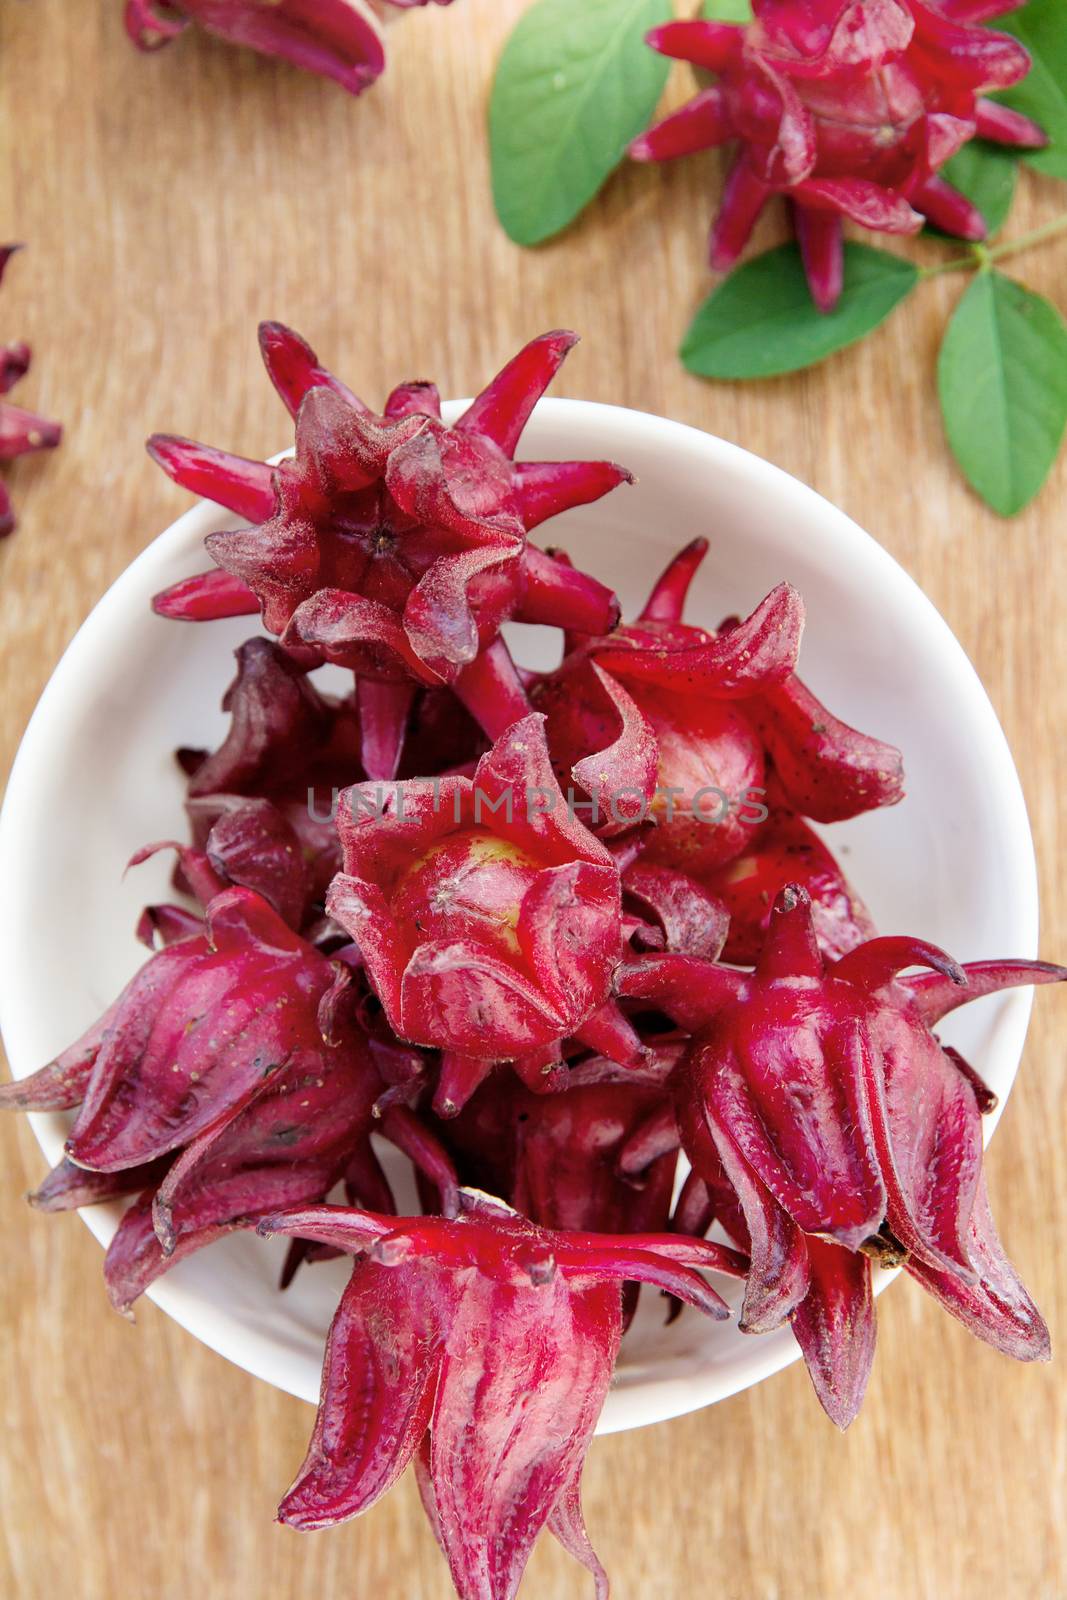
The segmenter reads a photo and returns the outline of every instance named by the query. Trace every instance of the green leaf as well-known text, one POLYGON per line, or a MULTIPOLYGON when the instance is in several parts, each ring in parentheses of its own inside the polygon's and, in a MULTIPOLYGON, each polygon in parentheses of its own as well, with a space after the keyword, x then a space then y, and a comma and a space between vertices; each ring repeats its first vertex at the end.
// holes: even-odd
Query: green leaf
POLYGON ((1049 148, 1025 153, 1023 158, 1038 170, 1056 177, 1067 178, 1067 7, 1062 0, 1031 0, 1019 13, 995 20, 997 30, 1013 33, 1028 48, 1033 59, 1032 70, 1020 84, 996 96, 1039 122, 1051 140, 1049 148))
POLYGON ((752 0, 704 0, 700 16, 707 20, 746 24, 753 20, 752 0))
MULTIPOLYGON (((971 140, 944 167, 941 174, 977 206, 986 221, 990 239, 999 231, 1007 217, 1014 197, 1018 172, 1018 154, 978 140, 971 140)), ((939 229, 929 229, 945 238, 939 229)))
POLYGON ((671 0, 539 0, 521 17, 502 54, 490 99, 489 116, 493 193, 499 220, 515 243, 537 245, 565 228, 596 194, 621 159, 629 142, 650 123, 671 64, 643 42, 647 30, 672 18, 671 0))
POLYGON ((1067 424, 1067 327, 1054 305, 996 271, 986 271, 973 280, 951 320, 940 352, 938 376, 942 410, 950 445, 970 485, 1002 516, 1014 516, 1038 493, 1054 462, 1067 424))
POLYGON ((845 245, 845 285, 838 307, 827 315, 818 311, 812 301, 797 246, 789 244, 774 249, 736 269, 705 301, 687 332, 680 353, 685 367, 696 375, 722 379, 766 378, 807 368, 863 337, 879 325, 918 282, 918 269, 908 260, 858 243, 845 245))

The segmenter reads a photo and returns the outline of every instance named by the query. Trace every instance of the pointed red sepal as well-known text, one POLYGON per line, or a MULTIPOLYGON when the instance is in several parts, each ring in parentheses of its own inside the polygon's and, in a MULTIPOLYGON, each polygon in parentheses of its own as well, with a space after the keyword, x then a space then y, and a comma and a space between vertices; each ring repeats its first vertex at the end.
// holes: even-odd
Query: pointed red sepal
POLYGON ((830 976, 874 992, 894 981, 905 968, 920 966, 929 968, 946 978, 957 987, 967 987, 966 972, 954 959, 939 948, 926 941, 905 936, 885 936, 870 939, 838 960, 830 969, 830 976))
POLYGON ((55 448, 62 440, 62 427, 36 413, 4 401, 0 406, 0 461, 6 462, 28 453, 55 448))
POLYGON ((651 48, 668 57, 686 61, 713 73, 720 73, 738 57, 743 43, 743 29, 732 24, 699 19, 669 22, 653 28, 645 37, 651 48))
POLYGON ((527 545, 522 560, 524 591, 515 613, 516 620, 562 628, 566 631, 593 635, 610 632, 617 624, 621 612, 616 594, 597 580, 531 545, 527 545))
POLYGON ((963 194, 943 178, 932 175, 910 193, 914 204, 933 225, 944 232, 971 242, 981 242, 988 237, 988 225, 981 211, 963 194))
POLYGON ((951 1012, 974 999, 1010 988, 1067 981, 1067 968, 1037 961, 999 961, 992 960, 964 964, 966 986, 962 988, 953 978, 938 974, 909 974, 898 981, 907 990, 923 1021, 931 1027, 951 1012))
POLYGON ((577 1474, 572 1483, 565 1488, 548 1520, 548 1529, 572 1558, 585 1567, 594 1580, 595 1600, 609 1600, 609 1582, 607 1574, 593 1548, 585 1525, 581 1503, 579 1478, 577 1474))
POLYGON ((976 130, 979 137, 1013 148, 1038 149, 1046 147, 1049 142, 1048 135, 1035 121, 1017 110, 992 100, 979 99, 976 109, 976 130))
POLYGON ((755 172, 743 154, 737 158, 727 177, 720 210, 713 226, 709 243, 709 262, 712 270, 725 274, 735 265, 748 242, 772 193, 771 188, 755 172))
POLYGON ((690 956, 665 953, 627 959, 615 974, 615 991, 620 997, 647 1000, 656 1008, 664 1010, 688 1031, 699 1031, 723 1008, 732 1004, 745 994, 748 986, 748 975, 690 956))
MULTIPOLYGON (((803 1300, 810 1284, 810 1263, 805 1235, 757 1178, 731 1141, 717 1133, 715 1139, 717 1161, 740 1202, 748 1237, 749 1268, 739 1326, 744 1333, 757 1334, 772 1331, 784 1323, 803 1300)), ((699 1153, 694 1160, 692 1144, 687 1137, 684 1147, 694 1162, 694 1170, 700 1171, 699 1153)))
POLYGON ((658 162, 674 159, 718 147, 734 137, 737 131, 734 118, 722 90, 710 86, 679 110, 657 123, 630 144, 628 152, 633 160, 658 162))
POLYGON ((169 619, 196 622, 259 614, 260 606, 257 596, 240 580, 220 569, 216 569, 182 580, 156 595, 152 601, 152 609, 156 614, 169 619))
POLYGON ((854 729, 831 714, 795 674, 770 687, 747 707, 761 734, 791 809, 817 822, 841 821, 874 808, 898 803, 904 796, 903 762, 899 749, 854 729))
POLYGON ((839 301, 844 283, 844 234, 840 215, 834 211, 818 209, 798 202, 793 208, 794 225, 807 279, 815 306, 824 313, 832 311, 839 301))
POLYGON ((356 411, 369 415, 369 408, 345 385, 322 366, 311 346, 298 334, 278 321, 263 321, 258 328, 261 355, 269 377, 291 416, 296 417, 305 398, 312 389, 325 387, 331 390, 356 411))
MULTIPOLYGON (((633 475, 626 469, 608 461, 563 461, 559 462, 519 462, 513 469, 513 484, 518 498, 524 525, 528 531, 565 512, 597 501, 621 485, 634 483, 633 475)), ((599 627, 585 631, 608 631, 599 627)))
MULTIPOLYGON (((669 1102, 655 1110, 630 1134, 618 1157, 618 1170, 622 1175, 633 1178, 640 1177, 656 1160, 680 1148, 681 1138, 674 1109, 669 1102)), ((683 1233, 694 1230, 682 1229, 683 1233)))
POLYGON ((80 1168, 64 1157, 48 1175, 36 1192, 27 1196, 28 1203, 36 1210, 47 1213, 58 1213, 124 1198, 159 1182, 165 1170, 165 1163, 156 1163, 117 1173, 102 1173, 80 1168))
POLYGON ((810 897, 802 885, 791 884, 782 889, 775 901, 765 943, 756 969, 759 982, 801 977, 820 979, 824 974, 825 965, 817 944, 812 918, 810 897))
POLYGON ((84 1097, 91 1073, 104 1042, 115 1023, 118 1006, 117 1002, 77 1041, 48 1064, 23 1079, 0 1084, 0 1110, 6 1109, 39 1112, 69 1110, 79 1105, 84 1097))
POLYGON ((871 1281, 872 1267, 868 1258, 811 1236, 806 1240, 811 1278, 807 1295, 792 1313, 791 1322, 818 1397, 827 1415, 841 1430, 847 1429, 860 1411, 873 1363, 876 1340, 876 1315, 871 1281))
POLYGON ((415 693, 415 683, 409 680, 391 681, 362 677, 358 683, 361 761, 368 780, 389 783, 396 777, 415 693))
POLYGON ((615 1001, 607 1001, 593 1012, 575 1031, 574 1036, 579 1042, 599 1055, 624 1067, 639 1067, 645 1063, 648 1053, 640 1037, 615 1001))
POLYGON ((395 1483, 411 1460, 428 1427, 442 1363, 448 1305, 443 1294, 417 1279, 371 1261, 357 1262, 328 1335, 318 1415, 305 1461, 279 1508, 279 1521, 304 1530, 329 1526, 367 1510, 395 1483))
POLYGON ((995 1229, 983 1180, 979 1185, 972 1216, 968 1253, 976 1268, 976 1281, 967 1285, 956 1274, 933 1268, 916 1255, 908 1259, 905 1269, 975 1336, 1007 1356, 1023 1361, 1047 1361, 1052 1353, 1048 1327, 1005 1254, 995 1229))
POLYGON ((673 558, 653 586, 648 599, 639 615, 638 622, 678 623, 682 621, 690 589, 694 578, 709 550, 709 540, 699 537, 691 541, 673 558))
POLYGON ((456 696, 490 739, 498 739, 515 723, 528 716, 531 710, 529 700, 507 645, 502 638, 497 638, 457 675, 453 687, 456 696))
POLYGON ((476 399, 456 424, 457 431, 474 434, 494 444, 509 457, 513 456, 527 422, 536 404, 550 384, 569 353, 578 341, 578 334, 564 330, 546 333, 532 340, 509 362, 476 399))
POLYGON ((274 469, 270 465, 227 453, 179 436, 156 434, 149 438, 146 447, 150 456, 174 482, 194 494, 208 499, 253 523, 260 523, 271 517, 275 509, 274 469))
POLYGON ((473 1095, 493 1070, 494 1064, 490 1059, 466 1056, 454 1051, 442 1051, 438 1081, 433 1100, 433 1112, 440 1118, 449 1119, 459 1114, 473 1095))

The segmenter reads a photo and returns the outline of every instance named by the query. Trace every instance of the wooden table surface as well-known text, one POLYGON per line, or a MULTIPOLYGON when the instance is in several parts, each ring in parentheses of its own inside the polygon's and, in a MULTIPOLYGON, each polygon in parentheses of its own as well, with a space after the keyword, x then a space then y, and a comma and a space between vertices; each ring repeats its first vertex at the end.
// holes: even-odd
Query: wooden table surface
MULTIPOLYGON (((360 103, 321 81, 197 38, 142 59, 124 41, 120 0, 5 0, 0 10, 0 233, 28 242, 0 296, 2 333, 32 341, 37 365, 21 396, 68 426, 61 452, 19 463, 9 475, 23 525, 0 551, 0 769, 5 773, 38 694, 86 612, 128 562, 187 502, 144 457, 142 437, 162 427, 256 454, 277 449, 284 419, 257 363, 255 321, 269 315, 298 326, 353 385, 375 400, 400 376, 433 374, 446 394, 469 392, 529 335, 562 324, 585 334, 558 392, 647 408, 735 439, 813 485, 869 529, 924 586, 974 659, 1011 740, 1031 808, 1043 878, 1044 953, 1067 957, 1060 788, 1067 700, 1063 598, 1067 590, 1067 457, 1030 513, 1006 525, 964 488, 944 446, 933 387, 937 339, 964 280, 936 277, 873 340, 810 374, 752 387, 709 386, 686 376, 671 353, 705 286, 702 245, 718 168, 715 160, 623 173, 568 236, 537 253, 520 253, 495 226, 482 120, 493 60, 526 0, 461 0, 398 26, 391 73, 360 103)), ((842 1438, 820 1414, 801 1366, 702 1414, 594 1444, 584 1478, 588 1522, 622 1600, 717 1594, 724 1600, 1049 1600, 1067 1592, 1064 1509, 1067 1492, 1067 1285, 1060 1242, 1067 1219, 1063 1046, 1067 993, 1040 996, 1022 1075, 991 1155, 990 1188, 1006 1242, 1062 1343, 1058 1364, 1019 1368, 972 1340, 908 1281, 880 1303, 880 1355, 862 1419, 842 1438)), ((22 1600, 187 1600, 365 1600, 445 1600, 452 1591, 408 1480, 364 1520, 309 1537, 273 1525, 273 1508, 301 1458, 312 1412, 217 1358, 146 1302, 133 1328, 106 1308, 99 1247, 75 1218, 38 1217, 21 1200, 42 1177, 43 1160, 27 1126, 3 1122, 0 1197, 0 1592, 22 1600)), ((586 1595, 586 1577, 547 1539, 536 1553, 524 1593, 547 1600, 586 1595)), ((1010 228, 1018 232, 1057 213, 1065 190, 1027 175, 1010 228)), ((1026 259, 1026 281, 1067 306, 1062 242, 1026 259)), ((65 928, 64 949, 76 961, 78 928, 65 928)))

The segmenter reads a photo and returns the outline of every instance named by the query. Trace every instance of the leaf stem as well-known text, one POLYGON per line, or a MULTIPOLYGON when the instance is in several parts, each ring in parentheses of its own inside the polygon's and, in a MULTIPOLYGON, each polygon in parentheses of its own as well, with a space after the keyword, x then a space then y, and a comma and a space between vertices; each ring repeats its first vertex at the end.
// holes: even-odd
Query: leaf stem
POLYGON ((969 246, 967 253, 955 256, 934 266, 920 269, 920 278, 925 279, 951 272, 960 271, 989 270, 991 264, 1012 257, 1067 231, 1067 213, 1064 213, 1038 228, 1015 239, 991 246, 983 243, 975 243, 969 246))
POLYGON ((947 260, 936 265, 920 268, 919 274, 921 279, 926 279, 956 271, 975 270, 980 264, 980 258, 973 247, 966 254, 952 257, 947 260))
POLYGON ((990 260, 995 261, 1007 258, 1032 247, 1067 230, 1067 212, 1019 238, 988 247, 987 253, 990 260))

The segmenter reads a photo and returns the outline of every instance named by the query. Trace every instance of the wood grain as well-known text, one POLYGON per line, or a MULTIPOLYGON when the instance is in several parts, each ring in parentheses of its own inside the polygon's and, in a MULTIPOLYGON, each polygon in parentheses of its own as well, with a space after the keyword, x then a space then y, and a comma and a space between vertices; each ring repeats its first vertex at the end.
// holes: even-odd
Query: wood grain
MULTIPOLYGON (((446 394, 467 392, 530 334, 562 323, 585 333, 559 391, 659 411, 737 440, 812 484, 866 526, 928 590, 976 662, 1010 737, 1028 795, 1043 875, 1046 952, 1067 952, 1060 786, 1067 705, 1065 459, 1035 509, 1009 525, 988 514, 963 487, 943 444, 932 381, 938 337, 963 280, 935 278, 870 342, 806 376, 749 387, 708 386, 686 376, 671 353, 705 286, 702 239, 719 174, 715 160, 623 173, 566 238, 536 253, 519 253, 494 225, 482 121, 493 59, 525 0, 466 0, 410 18, 397 32, 391 75, 358 105, 331 86, 196 38, 139 59, 122 36, 120 0, 5 0, 0 13, 0 232, 28 241, 0 299, 3 332, 33 341, 37 362, 25 398, 68 424, 68 443, 52 458, 19 462, 10 475, 23 526, 0 553, 0 770, 6 771, 33 704, 73 631, 108 584, 185 503, 143 456, 142 437, 154 427, 186 432, 255 455, 278 448, 283 419, 258 367, 253 324, 262 315, 292 322, 368 397, 410 372, 433 374, 446 394)), ((1066 1592, 1067 1368, 1018 1369, 972 1341, 908 1282, 881 1303, 881 1354, 863 1417, 844 1439, 821 1417, 800 1367, 703 1414, 594 1445, 586 1475, 588 1521, 622 1600, 717 1594, 724 1600, 1050 1600, 1066 1592)), ((20 1196, 41 1178, 42 1157, 25 1127, 2 1125, 0 1305, 0 1591, 23 1600, 300 1597, 445 1600, 451 1591, 408 1482, 362 1522, 306 1538, 272 1525, 273 1506, 302 1455, 311 1412, 222 1362, 147 1304, 133 1329, 105 1308, 98 1247, 77 1221, 29 1215, 20 1196)), ((1012 1252, 1061 1339, 1065 1331, 1064 994, 1041 995, 1022 1076, 990 1161, 993 1201, 1012 1252)), ((525 1593, 551 1600, 586 1594, 585 1577, 549 1543, 537 1552, 525 1593)), ((1028 175, 1010 229, 1021 232, 1063 207, 1062 189, 1028 175)), ((1062 243, 1026 259, 1026 281, 1067 307, 1062 243)))

